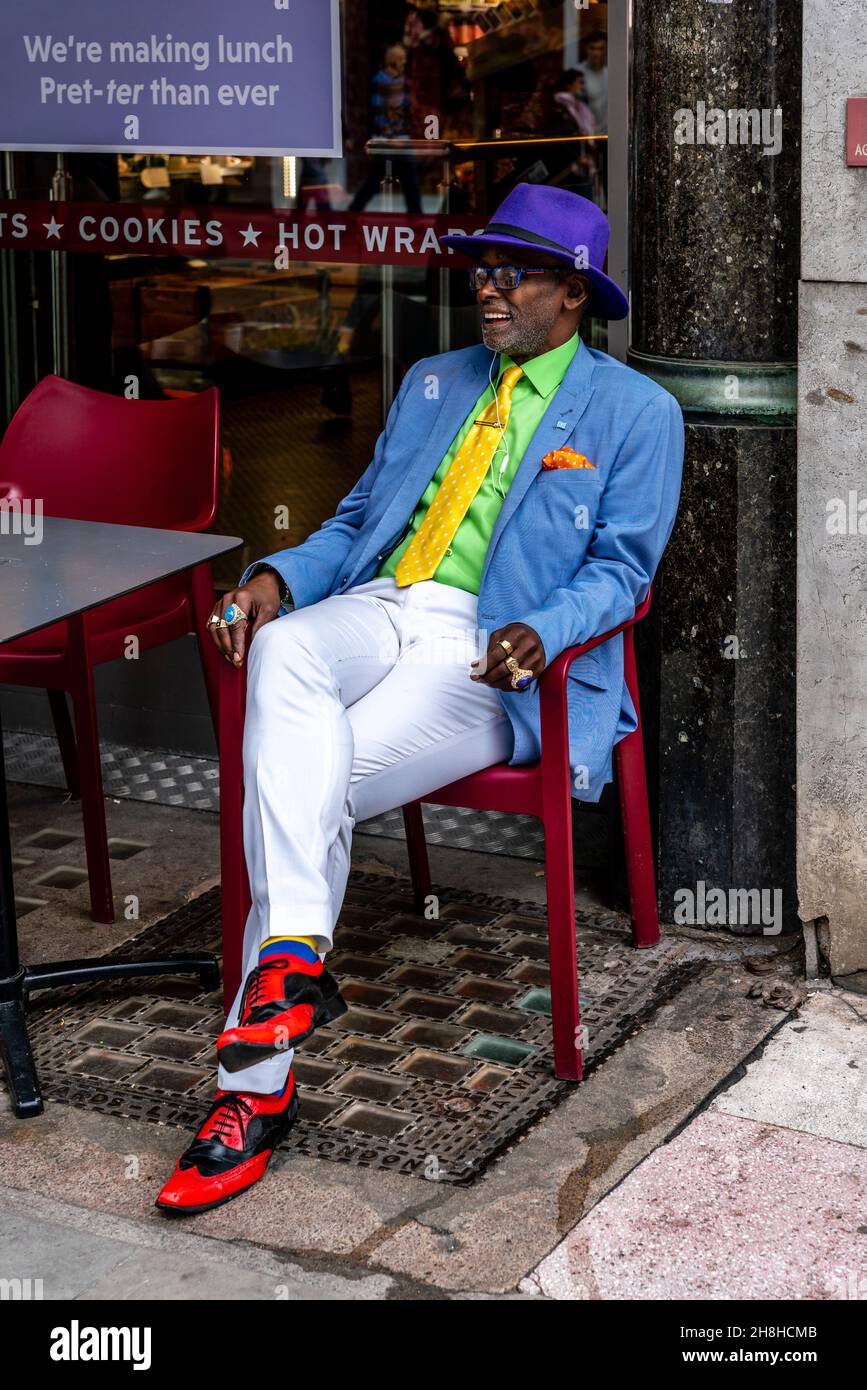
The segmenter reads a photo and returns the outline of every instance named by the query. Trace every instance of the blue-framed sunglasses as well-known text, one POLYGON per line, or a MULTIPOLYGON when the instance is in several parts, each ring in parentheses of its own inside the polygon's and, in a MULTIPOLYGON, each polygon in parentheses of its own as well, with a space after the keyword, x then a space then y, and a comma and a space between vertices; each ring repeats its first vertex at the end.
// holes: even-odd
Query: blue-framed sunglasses
POLYGON ((561 273, 553 267, 529 268, 504 264, 495 266, 477 265, 468 270, 468 279, 471 290, 476 293, 483 289, 490 277, 498 290, 512 291, 518 288, 524 276, 554 273, 561 273))

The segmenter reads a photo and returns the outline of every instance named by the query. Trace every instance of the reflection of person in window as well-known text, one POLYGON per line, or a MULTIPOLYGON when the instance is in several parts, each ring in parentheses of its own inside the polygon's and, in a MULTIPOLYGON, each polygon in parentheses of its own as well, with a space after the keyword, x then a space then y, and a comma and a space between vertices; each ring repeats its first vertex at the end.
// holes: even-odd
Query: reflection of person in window
POLYGON ((577 133, 585 136, 595 134, 596 124, 594 116, 586 98, 586 83, 583 73, 577 69, 570 69, 564 73, 554 93, 554 101, 562 107, 577 129, 577 133))
POLYGON ((409 97, 409 131, 414 139, 433 139, 429 120, 434 116, 440 125, 437 134, 442 135, 448 121, 459 116, 465 91, 463 72, 452 45, 446 16, 442 25, 437 10, 420 6, 409 13, 404 32, 404 43, 409 51, 407 78, 409 97))
MULTIPOLYGON (((555 127, 559 127, 565 135, 588 137, 594 134, 596 129, 595 118, 586 100, 585 77, 578 69, 570 69, 563 73, 553 94, 555 106, 555 127)), ((597 142, 586 138, 580 142, 562 147, 569 150, 569 160, 551 180, 559 185, 567 186, 582 195, 595 200, 598 163, 597 142)))
POLYGON ((595 119, 597 132, 607 133, 608 121, 608 92, 607 37, 601 33, 594 33, 586 39, 584 60, 578 65, 578 71, 584 76, 586 99, 595 119))
MULTIPOLYGON (((402 44, 394 44, 385 51, 383 67, 374 75, 371 90, 372 133, 376 140, 407 141, 409 132, 409 97, 406 79, 407 54, 402 44)), ((421 198, 415 158, 410 151, 400 153, 399 149, 389 157, 392 167, 392 175, 401 182, 408 213, 421 213, 421 198)), ((379 190, 386 172, 386 161, 383 156, 372 159, 368 175, 350 203, 349 211, 362 211, 379 190)))
POLYGON ((295 205, 304 212, 307 208, 311 200, 317 212, 329 211, 331 207, 328 176, 325 164, 321 159, 307 158, 298 161, 298 191, 295 205))

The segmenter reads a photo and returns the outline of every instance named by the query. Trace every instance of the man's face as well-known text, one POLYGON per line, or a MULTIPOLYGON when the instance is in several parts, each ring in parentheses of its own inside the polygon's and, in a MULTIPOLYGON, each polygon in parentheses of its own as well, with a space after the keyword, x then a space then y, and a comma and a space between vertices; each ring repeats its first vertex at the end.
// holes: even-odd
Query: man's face
POLYGON ((395 45, 386 52, 386 70, 392 74, 397 76, 404 73, 406 66, 406 51, 402 46, 395 45))
POLYGON ((607 53, 607 46, 604 40, 599 40, 587 46, 587 56, 588 66, 594 70, 601 70, 605 64, 607 53))
POLYGON ((563 267, 545 253, 526 253, 509 246, 485 247, 481 264, 488 266, 503 264, 534 267, 551 267, 551 273, 524 276, 518 288, 512 291, 498 290, 490 278, 477 295, 484 345, 493 351, 508 353, 515 361, 528 360, 565 343, 576 330, 580 319, 579 309, 586 295, 586 281, 576 274, 562 273, 563 267))

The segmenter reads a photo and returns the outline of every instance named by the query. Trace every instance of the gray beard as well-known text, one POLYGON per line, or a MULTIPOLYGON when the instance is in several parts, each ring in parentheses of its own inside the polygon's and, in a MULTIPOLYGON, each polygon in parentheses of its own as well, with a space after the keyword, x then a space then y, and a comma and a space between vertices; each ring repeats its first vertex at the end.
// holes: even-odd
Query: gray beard
POLYGON ((514 327, 514 331, 496 345, 488 343, 484 325, 482 329, 483 342, 490 350, 504 352, 513 357, 520 356, 528 359, 540 355, 544 350, 549 332, 540 326, 524 325, 514 327))

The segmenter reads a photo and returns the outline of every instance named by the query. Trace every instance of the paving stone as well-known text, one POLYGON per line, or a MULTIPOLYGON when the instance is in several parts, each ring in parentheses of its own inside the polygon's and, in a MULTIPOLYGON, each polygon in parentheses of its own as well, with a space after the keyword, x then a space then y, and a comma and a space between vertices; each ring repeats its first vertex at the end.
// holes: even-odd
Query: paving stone
POLYGON ((106 1276, 131 1255, 134 1247, 99 1235, 65 1228, 52 1222, 42 1221, 12 1210, 0 1199, 0 1270, 5 1280, 31 1279, 31 1289, 39 1287, 34 1281, 41 1281, 41 1294, 44 1299, 63 1300, 79 1298, 94 1279, 106 1276))
POLYGON ((767 1044, 760 1059, 748 1068, 746 1076, 718 1097, 712 1105, 719 1112, 776 1124, 867 1147, 867 999, 850 994, 817 993, 767 1044))
POLYGON ((675 1140, 657 1150, 583 1219, 531 1276, 544 1294, 557 1299, 736 1300, 818 1300, 857 1296, 867 1299, 867 1240, 863 1233, 867 1159, 864 1149, 709 1110, 695 1119, 675 1140))
POLYGON ((95 1280, 79 1294, 79 1298, 97 1301, 245 1301, 306 1301, 383 1298, 389 1283, 381 1278, 353 1281, 335 1276, 309 1275, 290 1265, 281 1273, 264 1274, 251 1269, 244 1263, 241 1251, 234 1260, 225 1262, 174 1256, 168 1251, 137 1250, 131 1258, 115 1267, 108 1276, 95 1280))

